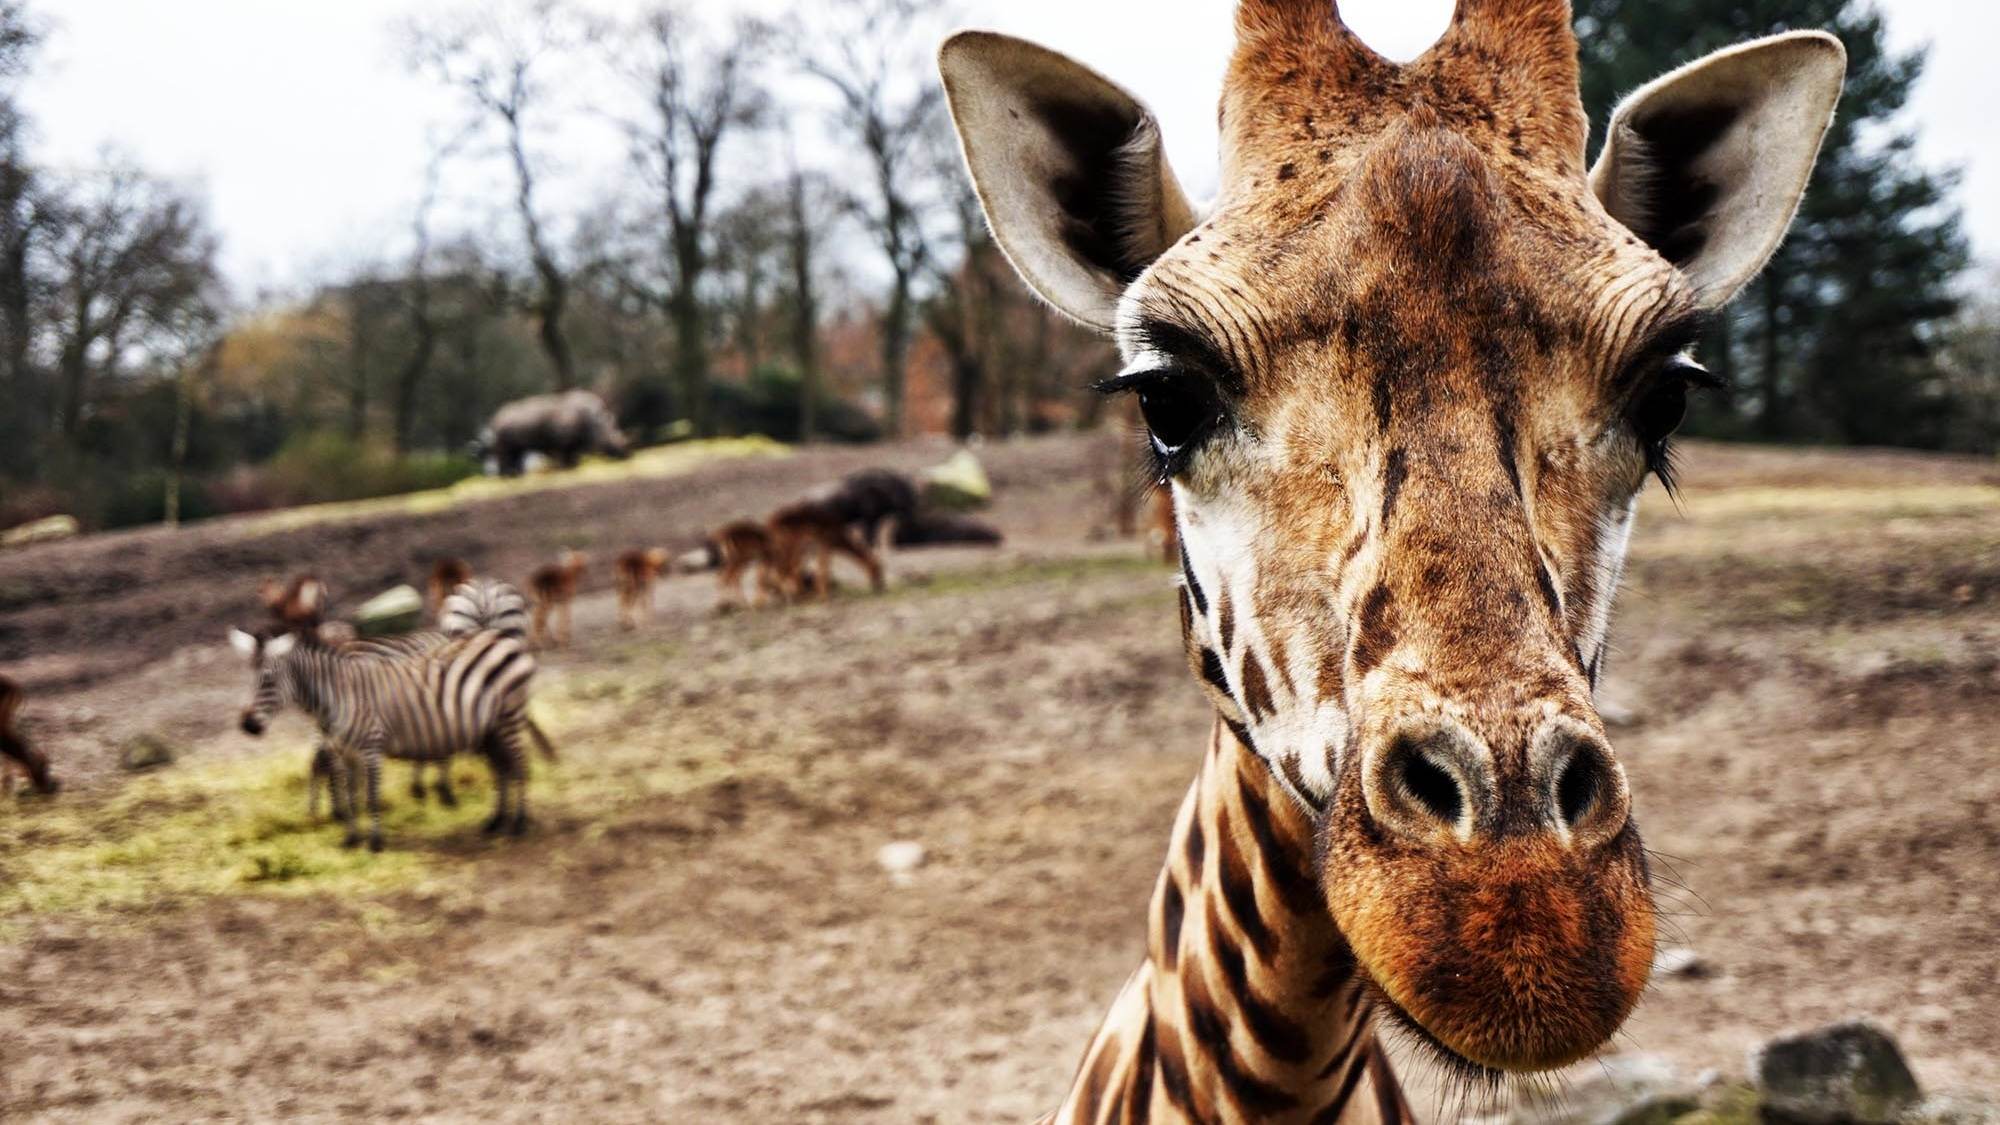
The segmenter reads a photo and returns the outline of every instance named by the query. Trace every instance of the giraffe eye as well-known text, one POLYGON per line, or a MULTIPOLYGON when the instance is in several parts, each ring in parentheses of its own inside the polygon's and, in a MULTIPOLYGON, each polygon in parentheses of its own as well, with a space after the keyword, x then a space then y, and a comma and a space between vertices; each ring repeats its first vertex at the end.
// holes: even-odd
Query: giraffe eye
POLYGON ((1143 385, 1137 390, 1141 410, 1155 449, 1161 456, 1171 458, 1190 450, 1220 417, 1222 408, 1205 379, 1185 376, 1171 378, 1149 385, 1143 385))
POLYGON ((1676 355, 1667 360, 1649 388, 1630 409, 1629 419, 1642 444, 1650 449, 1664 443, 1680 427, 1686 416, 1689 390, 1719 387, 1720 381, 1697 362, 1684 355, 1676 355))
POLYGON ((1188 460, 1227 417, 1227 410, 1212 380, 1200 373, 1174 368, 1132 370, 1096 385, 1096 389, 1105 394, 1132 393, 1138 397, 1141 413, 1148 431, 1148 443, 1156 461, 1157 477, 1163 480, 1184 471, 1188 460))
POLYGON ((1723 383, 1693 359, 1683 355, 1675 355, 1667 360, 1648 388, 1629 408, 1627 418, 1644 451, 1648 472, 1658 478, 1671 495, 1676 487, 1675 462, 1670 440, 1686 417, 1689 391, 1719 387, 1723 383))

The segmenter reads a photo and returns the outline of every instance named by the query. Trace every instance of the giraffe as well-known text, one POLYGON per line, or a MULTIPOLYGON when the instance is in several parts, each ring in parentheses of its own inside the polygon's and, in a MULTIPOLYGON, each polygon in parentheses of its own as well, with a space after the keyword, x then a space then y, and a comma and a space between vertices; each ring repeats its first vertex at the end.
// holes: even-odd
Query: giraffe
POLYGON ((1391 1033, 1473 1082, 1553 1069, 1596 1052, 1623 1023, 1648 980, 1655 930, 1650 878, 1626 780, 1593 702, 1636 498, 1652 477, 1672 489, 1672 440, 1690 393, 1712 381, 1689 355, 1701 324, 1761 269, 1789 225, 1841 90, 1846 56, 1831 35, 1797 31, 1724 49, 1637 90, 1614 111, 1604 152, 1590 168, 1568 0, 1462 0, 1439 42, 1404 65, 1380 58, 1346 28, 1333 0, 1240 0, 1221 104, 1220 193, 1205 207, 1191 204, 1165 158, 1156 120, 1133 95, 1074 61, 1028 42, 976 30, 946 40, 939 65, 964 156, 997 241, 1026 283, 1059 310, 1114 337, 1126 367, 1100 389, 1137 395, 1158 480, 1172 492, 1180 549, 1179 604, 1188 662, 1217 717, 1149 907, 1146 956, 1117 997, 1051 1121, 1402 1121, 1412 1117, 1382 1044, 1391 1033))

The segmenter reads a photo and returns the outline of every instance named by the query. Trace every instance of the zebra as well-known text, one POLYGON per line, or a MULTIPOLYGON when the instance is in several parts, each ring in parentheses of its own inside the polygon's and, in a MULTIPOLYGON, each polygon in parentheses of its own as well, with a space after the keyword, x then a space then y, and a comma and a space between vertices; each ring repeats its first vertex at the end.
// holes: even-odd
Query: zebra
MULTIPOLYGON (((529 625, 527 601, 516 588, 503 580, 476 577, 458 585, 440 604, 438 627, 395 636, 355 639, 337 645, 342 650, 398 657, 428 654, 455 640, 486 630, 525 640, 529 625)), ((316 747, 308 773, 308 817, 317 820, 320 788, 328 789, 333 816, 343 817, 342 798, 348 795, 332 786, 336 764, 332 749, 324 741, 316 747)), ((450 759, 437 761, 415 760, 412 764, 411 797, 421 803, 433 790, 444 807, 456 807, 457 799, 450 780, 450 759), (434 766, 437 779, 427 788, 425 771, 434 766)), ((556 760, 556 748, 532 717, 525 719, 524 728, 546 761, 556 760)))
POLYGON ((439 627, 447 637, 459 637, 483 630, 489 630, 520 639, 526 639, 530 626, 529 607, 526 599, 516 587, 504 581, 488 578, 476 578, 457 586, 440 606, 439 627))
MULTIPOLYGON (((417 761, 447 760, 458 751, 483 752, 496 776, 496 807, 484 831, 525 832, 527 760, 520 743, 535 660, 523 641, 490 630, 455 639, 430 652, 400 654, 361 647, 328 647, 312 637, 289 633, 266 637, 232 629, 229 641, 255 670, 254 699, 240 721, 245 733, 261 736, 273 715, 288 704, 296 705, 316 719, 330 753, 335 791, 358 765, 365 780, 370 823, 369 848, 378 852, 382 846, 379 793, 381 758, 386 754, 417 761)), ((347 827, 346 847, 361 843, 352 791, 342 813, 347 827)))

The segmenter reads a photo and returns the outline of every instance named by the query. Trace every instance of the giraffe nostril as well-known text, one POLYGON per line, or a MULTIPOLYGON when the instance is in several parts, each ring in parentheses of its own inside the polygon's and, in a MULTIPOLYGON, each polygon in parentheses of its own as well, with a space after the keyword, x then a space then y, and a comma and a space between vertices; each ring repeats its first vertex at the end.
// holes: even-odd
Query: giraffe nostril
POLYGON ((1598 803, 1604 787, 1606 773, 1603 765, 1595 753, 1585 750, 1573 755, 1564 768, 1556 787, 1557 807, 1564 824, 1572 829, 1579 825, 1598 803))
POLYGON ((1412 802, 1438 820, 1451 825, 1457 824, 1463 812, 1465 801, 1458 780, 1448 771, 1429 759, 1418 746, 1403 742, 1396 748, 1395 775, 1398 785, 1412 802))

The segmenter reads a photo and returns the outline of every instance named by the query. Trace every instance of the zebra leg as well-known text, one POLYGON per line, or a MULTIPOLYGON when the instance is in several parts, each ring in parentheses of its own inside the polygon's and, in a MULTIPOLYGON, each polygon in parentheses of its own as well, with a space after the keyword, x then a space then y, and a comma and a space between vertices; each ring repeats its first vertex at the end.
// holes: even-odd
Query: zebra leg
POLYGON ((355 757, 349 748, 342 746, 332 759, 333 770, 330 781, 330 793, 335 809, 346 829, 342 844, 346 849, 358 846, 362 839, 357 822, 359 809, 355 788, 358 778, 355 757))
POLYGON ((383 838, 381 826, 380 787, 383 738, 379 732, 370 736, 364 748, 364 765, 366 777, 366 793, 370 821, 369 850, 379 853, 383 848, 383 838))
POLYGON ((427 798, 427 790, 424 779, 425 763, 420 760, 413 763, 410 790, 411 797, 420 804, 427 798))
POLYGON ((441 806, 447 808, 456 808, 459 803, 452 785, 451 773, 452 757, 447 757, 437 764, 437 777, 433 787, 441 806))

